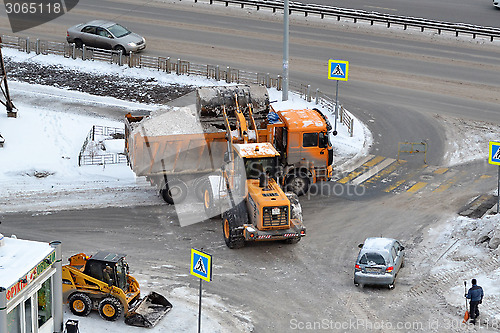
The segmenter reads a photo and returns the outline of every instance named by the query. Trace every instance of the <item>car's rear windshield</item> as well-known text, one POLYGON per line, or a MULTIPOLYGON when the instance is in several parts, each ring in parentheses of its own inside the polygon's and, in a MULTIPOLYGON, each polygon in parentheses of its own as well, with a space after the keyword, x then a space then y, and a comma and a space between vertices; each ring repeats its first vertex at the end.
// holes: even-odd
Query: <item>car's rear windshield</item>
POLYGON ((131 33, 129 30, 122 26, 118 24, 116 24, 112 26, 107 29, 117 38, 119 38, 127 35, 131 33))
POLYGON ((385 260, 382 255, 381 255, 377 253, 366 253, 361 256, 359 263, 362 264, 368 264, 385 265, 385 260))

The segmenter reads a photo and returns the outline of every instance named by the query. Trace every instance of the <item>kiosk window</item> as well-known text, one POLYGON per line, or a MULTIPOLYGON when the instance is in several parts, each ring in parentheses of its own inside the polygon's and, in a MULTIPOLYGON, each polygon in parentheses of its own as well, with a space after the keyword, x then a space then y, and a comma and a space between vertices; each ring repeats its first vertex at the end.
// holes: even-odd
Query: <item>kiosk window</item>
POLYGON ((318 146, 318 133, 304 133, 303 136, 303 147, 311 147, 318 146))
POLYGON ((32 301, 31 297, 24 302, 25 320, 25 333, 33 333, 33 329, 32 312, 32 306, 31 301, 32 301))
POLYGON ((44 282, 38 292, 38 326, 41 327, 52 317, 52 295, 51 291, 52 287, 51 283, 52 277, 44 282))
POLYGON ((18 304, 14 309, 7 314, 7 331, 10 333, 19 333, 21 332, 20 319, 20 304, 18 304))

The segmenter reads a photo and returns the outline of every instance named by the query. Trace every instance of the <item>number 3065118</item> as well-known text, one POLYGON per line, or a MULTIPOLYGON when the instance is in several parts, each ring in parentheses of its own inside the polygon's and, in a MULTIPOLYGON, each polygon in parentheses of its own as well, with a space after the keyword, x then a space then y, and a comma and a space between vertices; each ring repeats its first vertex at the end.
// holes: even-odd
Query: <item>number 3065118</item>
POLYGON ((6 10, 7 14, 49 14, 53 13, 57 14, 62 11, 61 4, 59 3, 36 3, 5 3, 6 10))

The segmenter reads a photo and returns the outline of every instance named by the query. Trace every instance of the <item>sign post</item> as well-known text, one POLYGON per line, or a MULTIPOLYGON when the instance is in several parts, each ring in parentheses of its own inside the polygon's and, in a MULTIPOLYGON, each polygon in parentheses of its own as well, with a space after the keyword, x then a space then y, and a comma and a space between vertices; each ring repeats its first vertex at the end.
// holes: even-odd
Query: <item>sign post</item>
POLYGON ((328 79, 337 81, 336 86, 335 114, 335 121, 333 135, 337 135, 337 130, 338 108, 338 101, 339 81, 348 81, 348 75, 349 61, 335 60, 330 59, 328 62, 328 79))
POLYGON ((498 165, 497 186, 497 212, 495 213, 499 214, 500 202, 500 142, 490 141, 489 144, 489 164, 498 165))
POLYGON ((212 256, 204 252, 193 249, 191 249, 191 263, 190 268, 191 274, 199 278, 200 278, 199 295, 199 303, 198 326, 198 333, 202 332, 201 331, 201 312, 202 290, 202 281, 205 280, 209 282, 212 280, 212 256))

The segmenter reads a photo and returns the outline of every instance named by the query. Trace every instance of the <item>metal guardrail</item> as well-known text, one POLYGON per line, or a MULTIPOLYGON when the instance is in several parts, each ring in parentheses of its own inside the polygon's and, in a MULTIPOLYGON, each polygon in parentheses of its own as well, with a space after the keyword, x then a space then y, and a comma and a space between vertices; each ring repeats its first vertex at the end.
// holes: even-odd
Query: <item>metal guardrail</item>
MULTIPOLYGON (((368 22, 372 25, 376 22, 385 24, 389 29, 391 25, 397 25, 402 26, 405 30, 409 27, 414 27, 419 28, 422 33, 426 30, 433 30, 440 34, 444 31, 454 32, 456 37, 462 34, 470 35, 474 39, 478 36, 488 37, 491 42, 496 38, 500 38, 500 28, 479 26, 465 23, 456 23, 426 19, 422 18, 398 16, 394 15, 375 12, 369 12, 361 10, 343 8, 311 4, 305 4, 298 2, 289 2, 289 13, 297 12, 303 13, 306 17, 311 14, 317 15, 322 19, 326 17, 336 17, 339 22, 343 18, 352 19, 355 24, 358 20, 368 22)), ((212 4, 216 2, 224 3, 226 7, 230 4, 237 4, 242 8, 251 6, 257 9, 264 8, 272 9, 273 13, 279 10, 283 10, 284 6, 283 1, 253 0, 205 0, 212 4)), ((195 3, 200 0, 194 0, 195 3)))
MULTIPOLYGON (((31 41, 29 37, 22 37, 3 35, 1 45, 29 53, 34 51, 38 54, 58 54, 70 58, 75 59, 104 61, 113 64, 121 65, 128 64, 129 67, 148 68, 179 75, 195 75, 229 83, 256 84, 264 85, 268 88, 275 88, 280 91, 282 87, 282 77, 278 75, 274 76, 269 73, 253 73, 234 68, 215 65, 202 65, 179 59, 173 61, 168 57, 156 57, 137 54, 124 55, 120 52, 113 50, 105 50, 85 46, 81 49, 76 48, 74 44, 69 44, 65 42, 52 42, 40 40, 31 41)), ((333 115, 335 111, 335 100, 316 88, 315 97, 310 85, 289 81, 290 90, 299 93, 302 98, 310 102, 314 99, 316 104, 324 107, 333 115)), ((340 113, 339 117, 342 123, 347 126, 348 132, 353 137, 353 121, 342 121, 353 118, 348 116, 344 117, 343 113, 348 114, 344 108, 340 107, 340 113)))

